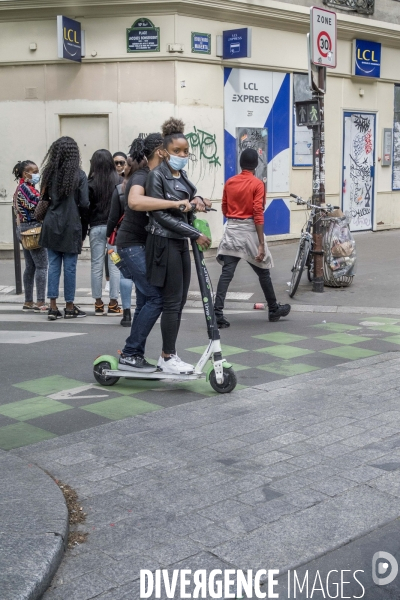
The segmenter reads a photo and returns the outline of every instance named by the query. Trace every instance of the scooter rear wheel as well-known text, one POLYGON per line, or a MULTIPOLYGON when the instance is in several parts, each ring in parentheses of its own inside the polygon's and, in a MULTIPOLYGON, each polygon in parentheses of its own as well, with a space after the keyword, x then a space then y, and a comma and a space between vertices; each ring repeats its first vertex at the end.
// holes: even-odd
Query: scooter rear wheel
POLYGON ((229 393, 234 390, 237 384, 237 380, 236 375, 234 371, 231 367, 224 367, 223 369, 224 379, 223 383, 219 384, 216 379, 216 375, 214 369, 210 373, 210 384, 215 391, 219 393, 229 393))
POLYGON ((103 373, 104 370, 111 370, 111 365, 108 361, 104 361, 95 365, 93 369, 93 373, 94 377, 99 384, 103 386, 111 386, 117 383, 120 377, 106 376, 103 373))

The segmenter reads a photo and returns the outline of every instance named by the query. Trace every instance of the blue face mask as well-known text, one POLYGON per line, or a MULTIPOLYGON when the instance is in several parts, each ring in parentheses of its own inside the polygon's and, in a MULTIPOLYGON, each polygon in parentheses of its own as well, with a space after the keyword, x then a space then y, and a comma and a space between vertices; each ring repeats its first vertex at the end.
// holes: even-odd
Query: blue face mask
POLYGON ((31 178, 30 183, 35 186, 36 185, 39 183, 40 179, 40 174, 38 173, 33 173, 31 176, 31 178))
POLYGON ((174 170, 179 171, 185 168, 188 162, 188 158, 187 157, 183 158, 175 155, 172 155, 168 153, 169 155, 169 163, 170 167, 174 170))

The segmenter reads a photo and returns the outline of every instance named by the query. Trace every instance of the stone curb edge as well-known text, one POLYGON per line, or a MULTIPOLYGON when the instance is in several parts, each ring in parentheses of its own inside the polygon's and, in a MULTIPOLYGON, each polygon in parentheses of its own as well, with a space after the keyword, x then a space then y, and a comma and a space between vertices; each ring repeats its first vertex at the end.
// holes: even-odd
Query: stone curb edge
POLYGON ((54 481, 40 468, 9 452, 0 451, 0 469, 2 485, 0 496, 0 520, 2 524, 0 536, 3 540, 0 544, 0 586, 2 597, 17 598, 21 600, 39 600, 48 588, 64 556, 69 532, 68 512, 62 492, 54 481), (12 495, 12 502, 8 499, 12 495))
MULTIPOLYGON (((342 314, 389 315, 400 316, 400 308, 380 307, 359 307, 332 305, 322 305, 292 304, 291 312, 329 313, 342 314)), ((225 308, 229 310, 245 310, 247 311, 254 310, 254 303, 230 300, 225 303, 225 308)), ((23 304, 23 296, 0 294, 0 304, 23 304)), ((77 297, 74 302, 81 306, 93 306, 92 299, 87 297, 77 297)), ((194 300, 190 300, 185 304, 186 308, 202 308, 203 304, 201 301, 194 300)))

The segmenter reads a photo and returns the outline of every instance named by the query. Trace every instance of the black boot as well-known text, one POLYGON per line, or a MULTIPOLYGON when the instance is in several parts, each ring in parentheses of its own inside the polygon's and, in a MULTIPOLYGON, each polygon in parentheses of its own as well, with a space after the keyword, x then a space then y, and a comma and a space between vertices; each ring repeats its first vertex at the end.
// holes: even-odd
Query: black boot
POLYGON ((230 322, 222 315, 216 315, 216 318, 218 329, 228 328, 230 326, 230 322))
POLYGON ((291 307, 289 304, 283 304, 285 305, 277 304, 276 308, 275 308, 271 311, 270 309, 269 314, 269 320, 270 322, 274 322, 279 321, 280 317, 284 317, 288 315, 290 313, 291 307))
POLYGON ((132 322, 131 315, 131 310, 129 309, 123 309, 123 317, 120 322, 121 326, 126 327, 131 327, 132 322))

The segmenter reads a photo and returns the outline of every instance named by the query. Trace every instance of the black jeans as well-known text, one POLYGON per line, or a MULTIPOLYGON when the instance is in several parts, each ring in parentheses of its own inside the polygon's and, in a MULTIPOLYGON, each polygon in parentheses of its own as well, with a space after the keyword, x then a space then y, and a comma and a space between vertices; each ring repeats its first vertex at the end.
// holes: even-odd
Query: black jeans
MULTIPOLYGON (((221 257, 224 263, 218 285, 216 295, 214 308, 217 317, 223 315, 224 304, 229 285, 233 278, 237 265, 242 258, 224 255, 221 257)), ((276 298, 270 275, 269 269, 264 269, 248 263, 257 275, 266 300, 268 305, 269 310, 273 310, 277 304, 276 298)))
POLYGON ((161 320, 161 329, 163 345, 163 352, 166 354, 176 354, 176 340, 178 335, 181 319, 182 311, 187 299, 190 281, 191 267, 190 257, 188 243, 186 239, 176 239, 168 238, 168 254, 165 283, 164 287, 161 290, 163 297, 163 310, 161 320))

